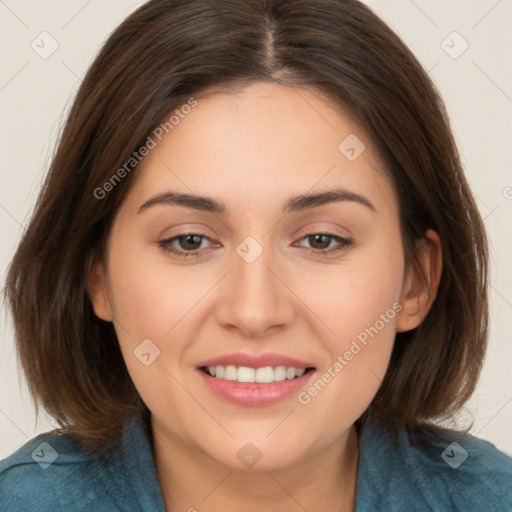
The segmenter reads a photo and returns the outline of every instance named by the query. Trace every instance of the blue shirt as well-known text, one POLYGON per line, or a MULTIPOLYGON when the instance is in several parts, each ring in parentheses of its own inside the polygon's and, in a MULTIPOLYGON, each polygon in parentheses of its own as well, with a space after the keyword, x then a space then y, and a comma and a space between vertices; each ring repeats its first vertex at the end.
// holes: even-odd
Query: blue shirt
MULTIPOLYGON (((412 445, 406 432, 402 431, 396 444, 388 431, 377 425, 367 425, 360 435, 360 454, 355 512, 414 512, 419 511, 512 512, 512 458, 497 450, 493 444, 467 434, 455 434, 449 444, 431 444, 419 447, 412 445)), ((79 442, 69 435, 42 434, 28 442, 9 457, 0 462, 0 512, 108 512, 113 511, 136 512, 165 512, 165 506, 157 479, 148 426, 135 416, 125 427, 120 448, 108 456, 93 456, 81 449, 79 442)), ((198 495, 198 503, 189 504, 201 512, 209 509, 199 502, 203 497, 198 495)))

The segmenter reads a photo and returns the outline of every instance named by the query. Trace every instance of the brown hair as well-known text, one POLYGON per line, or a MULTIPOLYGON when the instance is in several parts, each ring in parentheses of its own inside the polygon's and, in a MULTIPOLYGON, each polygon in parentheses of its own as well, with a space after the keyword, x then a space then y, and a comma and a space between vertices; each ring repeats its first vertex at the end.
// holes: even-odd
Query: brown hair
POLYGON ((414 262, 414 244, 430 227, 440 235, 443 251, 443 272, 437 297, 423 323, 413 331, 397 334, 389 368, 375 399, 356 425, 379 419, 394 433, 403 428, 422 437, 433 420, 455 414, 474 391, 485 353, 487 328, 487 244, 483 223, 468 187, 442 99, 425 71, 396 34, 365 5, 353 0, 152 0, 135 11, 114 31, 91 66, 77 94, 32 217, 9 268, 5 292, 13 314, 18 352, 36 407, 39 401, 66 431, 74 434, 92 450, 100 450, 119 438, 124 421, 133 414, 147 411, 128 374, 113 325, 95 317, 85 284, 94 257, 102 257, 112 221, 136 174, 130 172, 101 200, 97 193, 146 141, 165 114, 213 87, 241 86, 257 80, 269 80, 289 87, 315 87, 349 112, 370 137, 398 194, 404 252, 408 262, 414 262))

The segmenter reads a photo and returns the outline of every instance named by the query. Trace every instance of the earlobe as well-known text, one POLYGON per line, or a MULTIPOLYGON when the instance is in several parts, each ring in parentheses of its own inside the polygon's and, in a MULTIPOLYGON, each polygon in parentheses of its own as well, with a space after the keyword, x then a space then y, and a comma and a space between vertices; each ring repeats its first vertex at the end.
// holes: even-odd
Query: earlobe
POLYGON ((439 235, 430 228, 416 245, 419 268, 413 265, 409 265, 404 283, 401 301, 402 309, 397 317, 397 332, 406 332, 419 326, 428 313, 437 295, 442 272, 442 249, 439 235))
POLYGON ((107 321, 112 321, 113 317, 112 310, 107 290, 106 275, 103 264, 99 262, 96 262, 91 265, 88 276, 87 287, 88 296, 92 303, 95 314, 101 319, 107 321))

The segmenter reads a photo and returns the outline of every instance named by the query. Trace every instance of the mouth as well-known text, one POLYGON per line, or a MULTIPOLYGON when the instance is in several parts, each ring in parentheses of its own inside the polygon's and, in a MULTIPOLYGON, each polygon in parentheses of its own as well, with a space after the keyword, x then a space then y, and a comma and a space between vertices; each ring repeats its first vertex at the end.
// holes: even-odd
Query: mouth
POLYGON ((214 358, 200 363, 196 368, 198 375, 214 397, 242 406, 268 406, 290 397, 308 384, 316 373, 316 367, 299 360, 278 354, 266 354, 254 355, 238 353, 214 358))
POLYGON ((315 367, 297 368, 290 366, 279 365, 275 367, 269 366, 254 368, 245 366, 225 365, 200 366, 199 369, 207 375, 216 379, 241 383, 250 383, 267 384, 300 378, 307 373, 315 370, 315 367))

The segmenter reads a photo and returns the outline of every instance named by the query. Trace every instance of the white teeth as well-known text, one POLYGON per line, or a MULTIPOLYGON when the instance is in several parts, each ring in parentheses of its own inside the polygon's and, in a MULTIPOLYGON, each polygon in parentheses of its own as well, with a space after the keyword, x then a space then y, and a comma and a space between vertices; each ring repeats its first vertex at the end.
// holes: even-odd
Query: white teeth
POLYGON ((237 375, 237 379, 235 379, 239 382, 255 382, 255 378, 256 370, 253 368, 243 367, 239 367, 238 370, 237 375))
POLYGON ((237 380, 237 368, 233 365, 229 365, 225 367, 224 374, 224 379, 226 380, 230 380, 232 381, 237 380))
POLYGON ((224 367, 219 365, 218 364, 215 368, 215 373, 211 373, 212 376, 216 376, 218 378, 223 379, 224 377, 224 367))
POLYGON ((286 367, 284 366, 279 366, 273 369, 273 377, 275 381, 281 381, 286 380, 287 373, 286 372, 286 367))
POLYGON ((258 368, 255 372, 255 379, 251 382, 264 383, 270 383, 274 381, 274 371, 272 367, 260 367, 262 368, 258 368))
POLYGON ((261 367, 256 369, 242 366, 238 367, 231 365, 224 366, 220 365, 206 367, 209 374, 214 377, 225 380, 236 381, 243 383, 267 383, 278 382, 293 378, 300 377, 305 373, 306 369, 302 368, 297 369, 293 367, 280 366, 274 367, 261 367))

